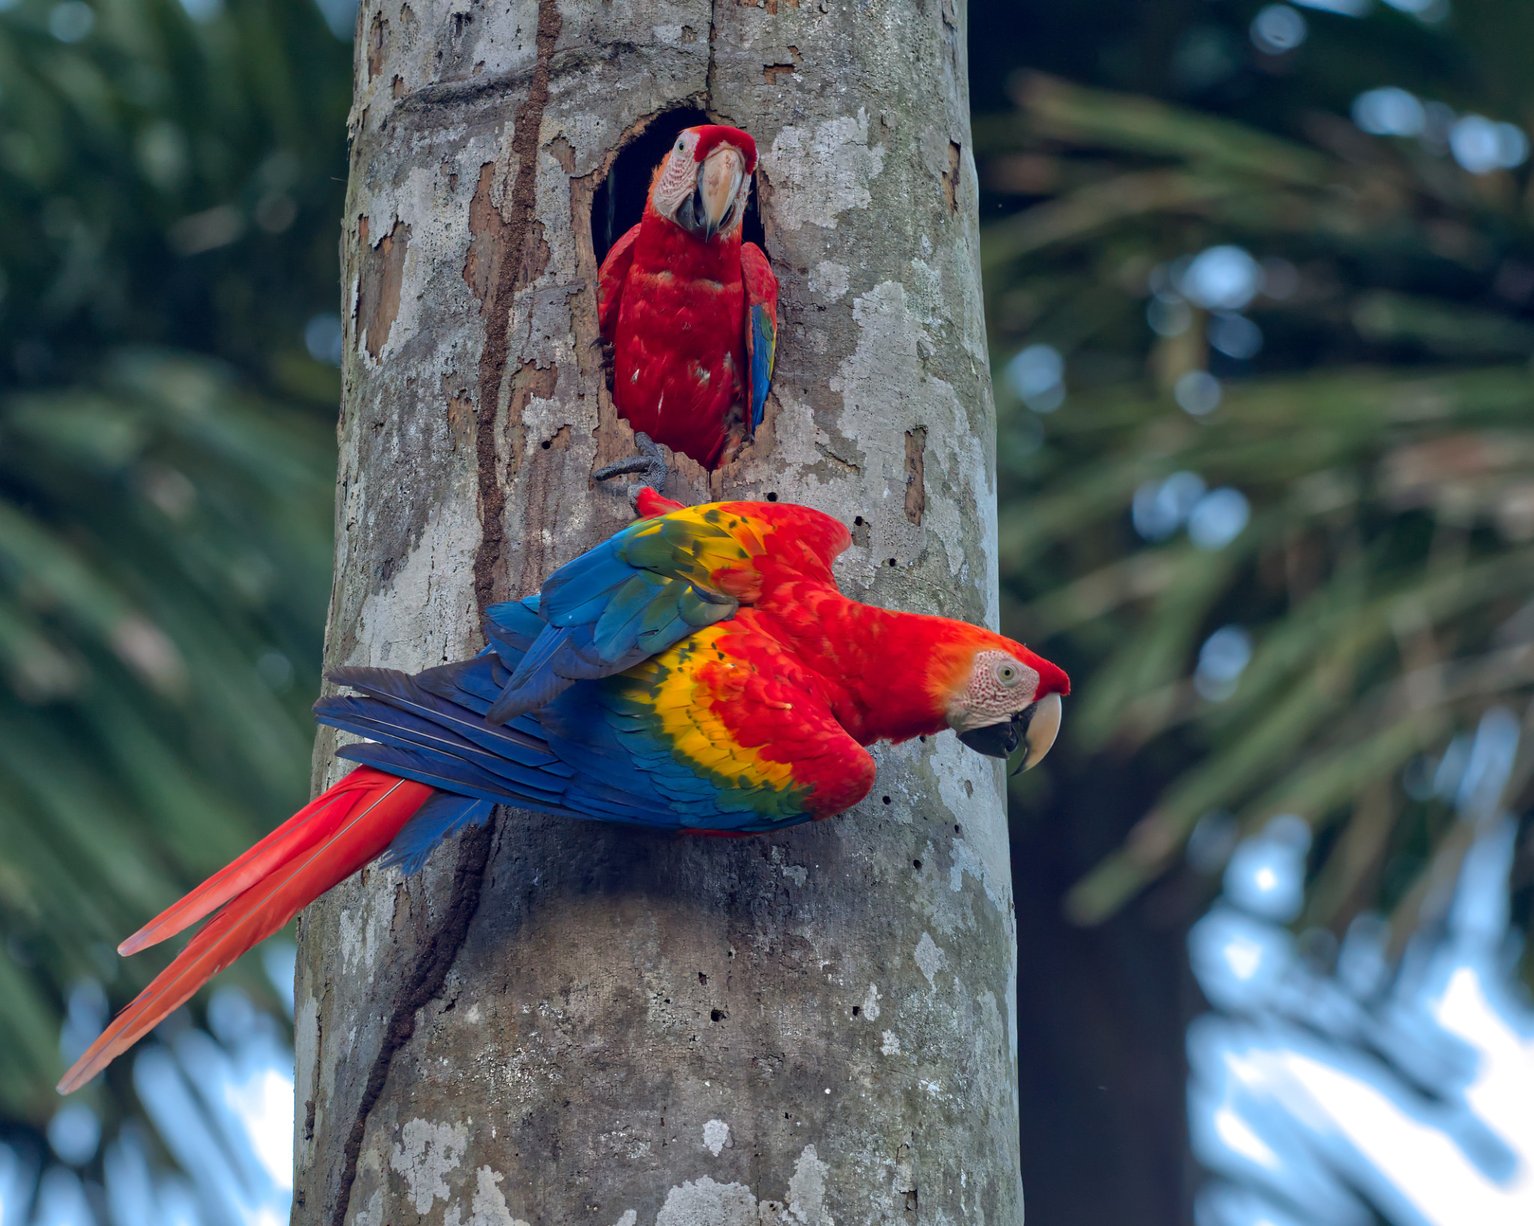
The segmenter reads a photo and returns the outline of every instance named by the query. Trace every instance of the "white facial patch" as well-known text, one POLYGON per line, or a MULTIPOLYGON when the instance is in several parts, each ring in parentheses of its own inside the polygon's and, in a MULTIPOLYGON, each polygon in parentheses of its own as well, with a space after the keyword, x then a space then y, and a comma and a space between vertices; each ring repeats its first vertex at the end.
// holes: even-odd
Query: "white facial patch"
POLYGON ((989 648, 976 653, 971 677, 949 717, 950 726, 961 733, 1005 721, 1031 704, 1039 686, 1039 674, 1004 651, 989 648))
POLYGON ((679 208, 692 195, 697 183, 697 168, 694 156, 698 138, 695 132, 683 132, 672 147, 653 191, 653 198, 656 209, 664 216, 674 219, 679 208))

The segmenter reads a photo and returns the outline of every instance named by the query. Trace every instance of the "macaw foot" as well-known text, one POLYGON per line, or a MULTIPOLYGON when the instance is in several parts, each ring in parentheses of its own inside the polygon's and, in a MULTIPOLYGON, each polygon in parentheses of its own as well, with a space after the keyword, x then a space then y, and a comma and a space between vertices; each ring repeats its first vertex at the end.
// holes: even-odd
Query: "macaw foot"
POLYGON ((596 481, 605 481, 620 475, 639 474, 642 480, 628 484, 624 492, 642 515, 646 513, 640 507, 640 496, 644 490, 661 491, 671 476, 668 453, 665 448, 654 442, 645 432, 635 432, 636 455, 601 467, 592 474, 596 481))

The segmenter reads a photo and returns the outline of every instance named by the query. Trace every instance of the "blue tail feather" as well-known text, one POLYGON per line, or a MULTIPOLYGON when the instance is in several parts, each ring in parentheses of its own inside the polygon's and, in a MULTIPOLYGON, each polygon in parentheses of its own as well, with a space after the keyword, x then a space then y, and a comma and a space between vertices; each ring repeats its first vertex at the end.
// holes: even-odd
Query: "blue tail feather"
POLYGON ((415 679, 422 690, 484 716, 506 686, 510 674, 498 656, 488 653, 470 660, 437 667, 418 674, 415 679))
POLYGON ((562 793, 574 771, 565 764, 546 754, 539 762, 518 761, 492 747, 487 749, 454 731, 432 724, 429 720, 367 698, 327 699, 319 716, 321 721, 379 742, 406 749, 429 760, 462 765, 520 796, 542 795, 556 796, 562 793))
POLYGON ((557 812, 564 811, 546 802, 535 803, 509 794, 505 781, 489 775, 466 763, 443 755, 427 755, 416 749, 403 748, 371 741, 347 744, 336 751, 338 757, 432 786, 444 791, 494 804, 515 804, 557 812))
POLYGON ((417 873, 435 848, 446 839, 469 827, 483 824, 489 819, 494 807, 492 803, 437 791, 397 834, 379 861, 382 866, 399 865, 407 876, 417 873))
MULTIPOLYGON (((333 678, 394 710, 414 717, 414 729, 438 734, 450 731, 479 749, 523 765, 542 766, 554 760, 545 741, 523 728, 486 723, 481 714, 456 702, 457 693, 445 698, 416 684, 416 679, 391 670, 343 669, 332 674, 333 678)), ((340 726, 340 717, 379 718, 380 711, 359 704, 356 698, 327 698, 316 704, 315 711, 321 721, 340 726)))

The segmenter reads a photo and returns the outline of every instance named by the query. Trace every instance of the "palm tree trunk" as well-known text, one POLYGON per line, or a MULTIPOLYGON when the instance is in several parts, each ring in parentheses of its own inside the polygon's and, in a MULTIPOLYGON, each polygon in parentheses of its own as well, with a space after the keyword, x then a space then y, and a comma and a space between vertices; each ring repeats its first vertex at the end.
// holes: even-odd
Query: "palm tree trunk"
MULTIPOLYGON (((478 610, 537 581, 627 518, 622 499, 589 485, 593 465, 628 450, 627 430, 613 421, 596 336, 591 204, 618 147, 676 107, 700 107, 758 137, 765 241, 783 282, 778 383, 765 432, 742 462, 709 478, 692 469, 678 496, 723 493, 807 501, 855 524, 855 544, 839 570, 848 591, 893 606, 995 620, 994 425, 979 290, 962 7, 953 0, 699 2, 694 0, 521 0, 508 6, 366 0, 359 17, 349 203, 344 223, 345 387, 329 661, 422 668, 476 649, 478 610)), ((853 813, 827 824, 745 841, 667 837, 501 811, 493 828, 460 837, 418 880, 370 870, 304 916, 297 993, 298 1123, 294 1222, 557 1224, 1019 1222, 1013 920, 1000 768, 945 737, 884 752, 875 796, 853 813)))

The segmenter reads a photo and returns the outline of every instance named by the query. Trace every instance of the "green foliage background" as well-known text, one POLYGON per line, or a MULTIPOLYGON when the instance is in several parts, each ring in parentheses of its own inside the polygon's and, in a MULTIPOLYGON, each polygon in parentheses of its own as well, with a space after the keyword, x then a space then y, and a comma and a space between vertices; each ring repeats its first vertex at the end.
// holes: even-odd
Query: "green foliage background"
MULTIPOLYGON (((62 1011, 75 986, 100 977, 120 1004, 155 968, 116 959, 114 942, 244 845, 303 796, 312 736, 306 708, 314 693, 329 567, 336 368, 308 352, 334 332, 336 246, 350 54, 311 4, 236 0, 195 20, 177 0, 114 0, 93 5, 24 3, 0 13, 0 821, 0 921, 6 940, 0 959, 0 1110, 12 1137, 39 1130, 54 1109, 62 1011)), ((133 1109, 125 1068, 95 1095, 108 1114, 133 1109)))
POLYGON ((1017 115, 985 123, 995 182, 1025 180, 1030 206, 991 226, 986 256, 992 318, 1001 352, 1025 338, 1055 342, 1074 377, 1066 406, 1042 419, 1012 399, 1003 433, 1005 578, 1034 634, 1066 634, 1094 664, 1073 713, 1074 744, 1092 755, 1178 754, 1124 847, 1082 880, 1067 901, 1077 919, 1099 921, 1172 861, 1201 817, 1228 808, 1244 830, 1280 812, 1298 812, 1319 829, 1345 823, 1314 905, 1323 922, 1365 903, 1412 901, 1414 883, 1464 848, 1443 838, 1446 810, 1410 804, 1401 771, 1495 703, 1520 700, 1534 676, 1527 621, 1534 592, 1534 424, 1528 356, 1534 345, 1534 250, 1528 242, 1523 174, 1472 175, 1417 141, 1372 138, 1324 110, 1302 110, 1290 132, 1261 131, 1199 110, 1034 75, 1014 81, 1017 115), (1268 340, 1255 361, 1223 360, 1208 342, 1209 313, 1162 290, 1188 316, 1183 331, 1160 337, 1143 321, 1157 285, 1180 260, 1219 244, 1236 244, 1285 269, 1283 291, 1260 294, 1249 310, 1268 340), (1229 546, 1206 550, 1180 534, 1153 548, 1129 532, 1125 513, 1139 487, 1181 471, 1244 493, 1252 521, 1229 546), (1188 681, 1201 642, 1226 623, 1251 630, 1256 652, 1231 696, 1202 700, 1188 681), (1179 410, 1171 393, 1183 375, 1210 369, 1224 377, 1220 405, 1205 417, 1179 410))
MULTIPOLYGON (((1181 1033, 1198 1006, 1184 945, 1235 839, 1281 813, 1298 813, 1317 833, 1302 928, 1317 958, 1361 911, 1383 911, 1397 938, 1434 923, 1475 829, 1424 785, 1441 755, 1492 706, 1505 705, 1529 728, 1534 662, 1534 264, 1529 164, 1472 175, 1451 154, 1452 122, 1467 113, 1525 125, 1534 117, 1534 81, 1511 49, 1534 35, 1534 9, 1497 0, 1455 0, 1414 17, 1408 4, 1357 4, 1361 17, 1276 5, 1305 30, 1292 51, 1262 51, 1251 31, 1265 3, 1027 5, 1027 41, 1008 43, 1002 6, 976 6, 972 38, 986 289, 1001 420, 1002 571, 1008 624, 1067 665, 1079 682, 1051 768, 1020 780, 1014 804, 1014 865, 1020 920, 1023 1102, 1059 1107, 1024 1114, 1024 1176, 1032 1213, 1051 1223, 1188 1220, 1191 1178, 1180 1124, 1186 1087, 1181 1033), (1247 526, 1221 548, 1200 547, 1184 527, 1151 541, 1134 528, 1133 502, 1178 472, 1245 497, 1247 526), (1179 291, 1191 258, 1225 244, 1260 262, 1265 286, 1240 313, 1262 331, 1259 352, 1236 360, 1213 345, 1222 318, 1179 291), (1422 136, 1366 135, 1350 117, 1358 95, 1386 86, 1408 90, 1428 106, 1422 136), (1050 344, 1063 359, 1063 404, 1037 413, 1013 389, 1005 364, 1026 345, 1050 344), (1227 626, 1247 635, 1251 661, 1225 692, 1197 683, 1202 645, 1227 626), (1218 380, 1219 405, 1202 415, 1178 407, 1178 382, 1199 371, 1218 380)), ((1502 806, 1527 812, 1531 758, 1527 736, 1502 806)), ((1513 884, 1526 926, 1534 850, 1525 834, 1513 884)))

